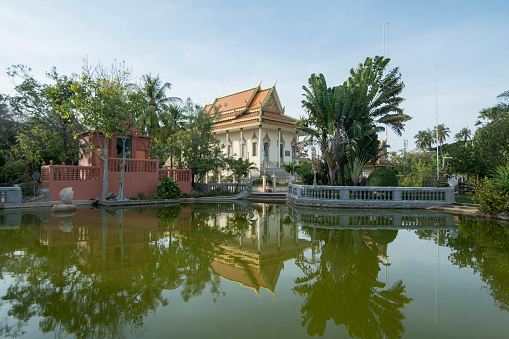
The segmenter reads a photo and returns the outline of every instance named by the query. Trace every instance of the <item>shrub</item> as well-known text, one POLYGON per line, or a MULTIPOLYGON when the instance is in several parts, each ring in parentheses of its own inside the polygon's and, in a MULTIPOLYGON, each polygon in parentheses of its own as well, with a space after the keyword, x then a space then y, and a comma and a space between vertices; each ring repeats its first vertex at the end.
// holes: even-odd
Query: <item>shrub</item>
POLYGON ((157 188, 156 192, 159 197, 163 199, 173 199, 180 198, 181 196, 181 191, 178 185, 173 179, 173 177, 163 177, 157 187, 157 188))
POLYGON ((495 181, 491 179, 485 178, 482 183, 482 186, 478 187, 475 192, 473 200, 480 205, 479 210, 480 212, 488 214, 495 214, 504 211, 508 210, 508 205, 509 199, 508 195, 499 189, 495 181))
POLYGON ((509 194, 509 165, 505 165, 507 166, 500 166, 494 170, 492 174, 493 176, 493 181, 492 181, 495 187, 506 194, 509 194))
POLYGON ((411 176, 405 176, 407 177, 402 177, 398 178, 398 181, 399 187, 422 187, 422 181, 418 178, 411 176))
POLYGON ((378 168, 372 172, 369 176, 367 180, 366 186, 385 187, 398 187, 398 179, 394 171, 388 168, 378 168))

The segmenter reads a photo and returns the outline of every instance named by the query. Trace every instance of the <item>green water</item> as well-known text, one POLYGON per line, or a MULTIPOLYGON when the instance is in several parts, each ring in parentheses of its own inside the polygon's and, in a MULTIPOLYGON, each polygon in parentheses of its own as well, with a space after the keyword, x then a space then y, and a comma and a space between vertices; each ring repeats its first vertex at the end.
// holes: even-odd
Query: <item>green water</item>
POLYGON ((509 338, 509 229, 499 224, 429 211, 323 210, 301 209, 275 204, 201 204, 141 209, 107 210, 79 209, 74 216, 59 217, 46 210, 19 211, 13 210, 0 211, 0 337, 52 338, 57 337, 95 338, 303 338, 314 336, 347 338, 509 338))

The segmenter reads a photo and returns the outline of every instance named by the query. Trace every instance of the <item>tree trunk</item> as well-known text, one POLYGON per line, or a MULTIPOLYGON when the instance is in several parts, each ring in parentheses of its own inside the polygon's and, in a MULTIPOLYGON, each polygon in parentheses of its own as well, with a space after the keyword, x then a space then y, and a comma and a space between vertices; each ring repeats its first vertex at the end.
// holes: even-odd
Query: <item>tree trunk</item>
POLYGON ((109 188, 109 180, 108 175, 109 171, 108 166, 108 161, 109 143, 109 139, 106 135, 104 138, 105 138, 104 152, 101 159, 99 160, 102 160, 104 168, 103 175, 103 183, 102 188, 101 199, 103 199, 107 196, 109 188))
POLYGON ((124 179, 125 175, 126 157, 126 153, 127 153, 125 148, 126 138, 125 136, 122 137, 123 145, 123 153, 121 169, 121 173, 119 185, 119 189, 117 199, 118 201, 124 200, 124 179))

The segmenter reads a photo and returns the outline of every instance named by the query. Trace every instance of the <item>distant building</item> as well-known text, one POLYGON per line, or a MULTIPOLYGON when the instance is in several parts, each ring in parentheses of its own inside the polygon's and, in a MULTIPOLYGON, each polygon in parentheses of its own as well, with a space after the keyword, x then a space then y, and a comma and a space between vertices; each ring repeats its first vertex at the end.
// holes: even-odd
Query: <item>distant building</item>
POLYGON ((278 97, 275 85, 261 90, 260 84, 255 87, 217 98, 212 103, 206 104, 205 111, 211 114, 218 113, 218 119, 213 128, 213 133, 224 147, 223 151, 226 156, 242 157, 252 162, 262 171, 268 169, 280 168, 284 164, 298 160, 298 141, 299 133, 296 129, 297 120, 284 114, 285 110, 278 97))
POLYGON ((395 165, 389 161, 387 150, 387 139, 385 139, 380 141, 380 150, 377 155, 376 159, 371 159, 362 169, 361 176, 368 177, 375 169, 383 167, 392 169, 395 168, 395 165))

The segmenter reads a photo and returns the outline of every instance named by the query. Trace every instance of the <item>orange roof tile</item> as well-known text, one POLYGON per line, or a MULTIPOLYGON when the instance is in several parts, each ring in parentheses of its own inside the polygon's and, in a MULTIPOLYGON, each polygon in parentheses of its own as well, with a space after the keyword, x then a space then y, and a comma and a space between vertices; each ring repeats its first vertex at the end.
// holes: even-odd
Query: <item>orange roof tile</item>
POLYGON ((248 109, 255 109, 260 107, 260 102, 264 102, 263 101, 266 97, 269 91, 269 89, 264 89, 266 90, 259 91, 255 96, 250 105, 248 109))
POLYGON ((228 111, 234 109, 242 108, 246 106, 246 103, 249 103, 249 100, 258 88, 257 86, 253 88, 225 96, 221 97, 218 97, 215 103, 206 106, 206 111, 212 113, 214 108, 218 106, 218 111, 219 113, 228 111))

